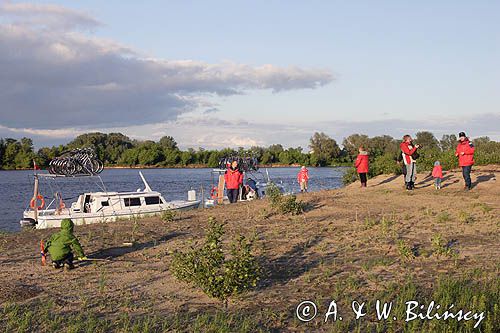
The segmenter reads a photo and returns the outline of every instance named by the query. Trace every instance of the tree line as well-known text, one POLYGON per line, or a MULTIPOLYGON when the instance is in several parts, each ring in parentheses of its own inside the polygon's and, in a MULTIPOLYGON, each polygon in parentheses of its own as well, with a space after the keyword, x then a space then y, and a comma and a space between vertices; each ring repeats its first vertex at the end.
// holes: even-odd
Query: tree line
MULTIPOLYGON (((340 145, 335 140, 324 133, 314 133, 310 139, 308 153, 301 147, 284 148, 281 144, 274 144, 267 147, 253 147, 246 149, 242 147, 235 149, 207 150, 202 148, 181 150, 173 137, 165 136, 156 142, 149 140, 141 141, 132 139, 120 133, 101 133, 97 132, 80 135, 70 142, 64 145, 45 147, 35 150, 31 138, 23 138, 19 140, 8 138, 0 139, 0 169, 28 169, 33 167, 33 159, 42 168, 47 167, 50 160, 73 148, 92 147, 106 166, 117 166, 180 167, 199 166, 216 167, 221 158, 234 155, 243 155, 256 157, 262 165, 287 165, 328 166, 351 165, 356 157, 360 145, 370 152, 370 176, 385 173, 398 173, 400 168, 396 162, 400 156, 399 145, 402 140, 386 135, 371 137, 361 134, 353 134, 345 138, 340 145)), ((439 160, 445 169, 456 167, 457 163, 454 152, 457 142, 456 135, 444 135, 439 141, 431 132, 423 131, 417 133, 414 141, 422 146, 418 163, 420 171, 431 169, 435 160, 439 160)), ((493 141, 486 137, 481 137, 473 140, 476 147, 476 164, 500 164, 500 142, 493 141)))

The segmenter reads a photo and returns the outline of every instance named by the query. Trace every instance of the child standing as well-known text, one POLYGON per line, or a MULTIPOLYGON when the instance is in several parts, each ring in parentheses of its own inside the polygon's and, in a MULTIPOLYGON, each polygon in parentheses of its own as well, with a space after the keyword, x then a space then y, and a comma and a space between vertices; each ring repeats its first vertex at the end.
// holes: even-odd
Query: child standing
POLYGON ((442 168, 439 161, 435 161, 434 166, 432 173, 433 178, 434 176, 435 183, 434 185, 436 189, 441 189, 441 182, 443 177, 442 168))
POLYGON ((354 164, 355 167, 359 176, 361 184, 361 187, 367 187, 367 174, 369 170, 369 152, 365 151, 363 146, 359 147, 359 153, 354 164))
POLYGON ((304 166, 302 166, 300 171, 298 172, 297 176, 297 180, 300 186, 300 191, 303 192, 307 192, 309 176, 308 175, 308 169, 304 166))
POLYGON ((68 269, 74 269, 73 262, 74 257, 72 250, 76 253, 77 257, 82 260, 86 259, 82 248, 78 240, 73 233, 73 229, 74 225, 71 219, 63 219, 61 222, 61 228, 60 232, 53 234, 46 243, 44 251, 44 254, 49 252, 54 268, 60 268, 63 266, 68 269))

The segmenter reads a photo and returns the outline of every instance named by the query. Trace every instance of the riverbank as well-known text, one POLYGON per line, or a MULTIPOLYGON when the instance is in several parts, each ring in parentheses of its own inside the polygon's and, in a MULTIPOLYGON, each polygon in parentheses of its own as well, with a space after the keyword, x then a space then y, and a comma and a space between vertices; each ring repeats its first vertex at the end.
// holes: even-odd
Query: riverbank
POLYGON ((132 222, 122 222, 76 227, 76 232, 89 257, 110 260, 83 263, 73 271, 61 271, 41 266, 37 248, 40 239, 48 236, 53 231, 43 230, 0 235, 0 327, 8 331, 38 331, 70 328, 74 331, 156 331, 167 330, 187 332, 292 331, 346 332, 361 327, 361 331, 378 328, 382 331, 399 331, 405 326, 416 332, 472 329, 473 321, 413 321, 407 324, 402 317, 388 323, 374 319, 374 305, 377 298, 398 301, 395 311, 402 311, 401 301, 454 302, 457 309, 462 307, 489 314, 480 325, 483 332, 493 332, 500 327, 500 311, 492 312, 500 294, 500 248, 498 244, 500 209, 499 166, 475 167, 473 175, 474 189, 465 193, 460 172, 445 173, 442 191, 435 190, 427 174, 419 174, 415 192, 405 192, 401 176, 379 176, 369 181, 368 188, 362 190, 357 182, 341 189, 315 192, 297 196, 306 203, 306 213, 296 216, 273 214, 266 200, 181 213, 169 224, 153 218, 132 222), (231 300, 227 310, 196 288, 176 280, 169 270, 174 250, 186 249, 203 239, 209 215, 224 223, 228 240, 240 233, 255 238, 255 254, 263 266, 264 277, 256 289, 231 300), (319 317, 307 323, 298 321, 295 310, 297 305, 306 299, 318 304, 319 317), (367 301, 371 312, 362 320, 354 320, 350 307, 352 300, 367 301), (324 322, 326 310, 332 299, 337 300, 344 320, 324 322), (135 246, 123 245, 135 239, 135 246))

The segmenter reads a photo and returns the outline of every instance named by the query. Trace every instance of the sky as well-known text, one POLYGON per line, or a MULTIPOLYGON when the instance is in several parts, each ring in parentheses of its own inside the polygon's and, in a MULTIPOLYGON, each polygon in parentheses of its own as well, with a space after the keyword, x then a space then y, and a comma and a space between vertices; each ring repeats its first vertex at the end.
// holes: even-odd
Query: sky
POLYGON ((158 140, 165 135, 172 135, 182 148, 194 147, 215 148, 275 144, 306 147, 313 132, 321 131, 341 142, 344 137, 354 133, 400 136, 424 130, 432 131, 436 136, 464 131, 472 137, 486 136, 500 141, 500 2, 492 1, 197 1, 38 1, 24 2, 0 0, 0 137, 32 137, 37 147, 67 142, 79 134, 92 131, 121 132, 133 138, 158 140))

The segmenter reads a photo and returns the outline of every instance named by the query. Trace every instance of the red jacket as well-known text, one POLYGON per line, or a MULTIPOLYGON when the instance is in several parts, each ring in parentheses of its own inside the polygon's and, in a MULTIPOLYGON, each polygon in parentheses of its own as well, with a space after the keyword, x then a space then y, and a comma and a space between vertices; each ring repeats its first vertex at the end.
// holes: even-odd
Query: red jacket
POLYGON ((307 182, 309 178, 308 174, 308 170, 306 169, 302 169, 298 172, 297 176, 297 180, 299 184, 305 181, 307 182))
POLYGON ((406 165, 408 165, 412 163, 413 162, 415 162, 411 156, 412 155, 416 152, 417 148, 416 148, 409 143, 407 142, 403 142, 400 144, 400 148, 402 152, 404 160, 403 158, 403 160, 406 165))
POLYGON ((228 168, 225 173, 224 177, 227 189, 238 189, 239 187, 243 182, 243 175, 238 169, 234 170, 232 168, 228 168))
POLYGON ((368 152, 364 152, 364 151, 358 155, 354 165, 356 168, 358 173, 368 173, 369 167, 369 159, 368 152))
POLYGON ((461 167, 466 166, 470 166, 474 164, 474 154, 475 150, 474 146, 472 142, 471 143, 467 137, 466 139, 458 144, 455 155, 458 156, 459 160, 459 166, 461 167))
POLYGON ((442 167, 441 165, 437 165, 436 167, 435 165, 432 171, 432 176, 435 178, 443 178, 442 167))

